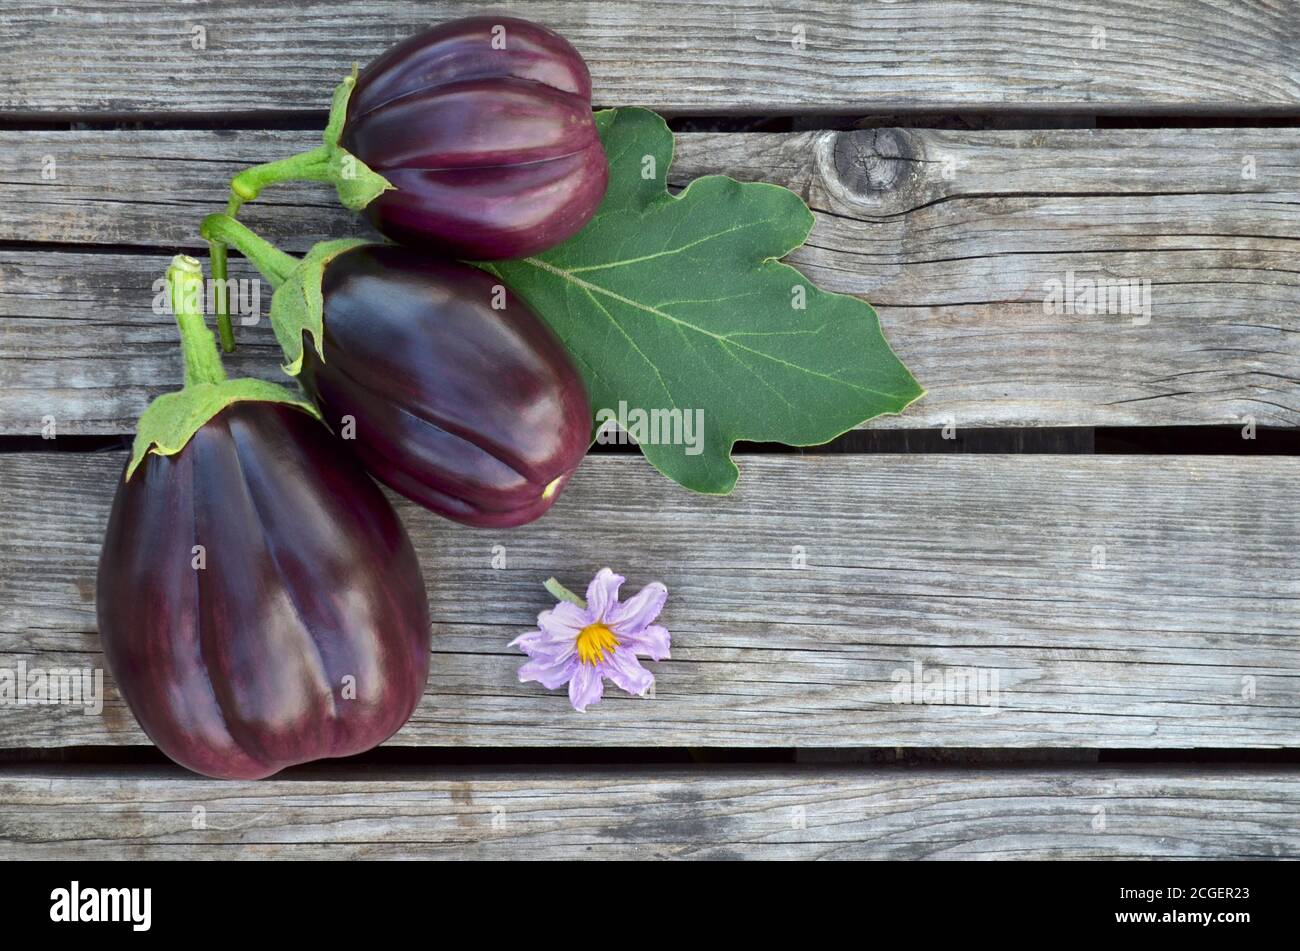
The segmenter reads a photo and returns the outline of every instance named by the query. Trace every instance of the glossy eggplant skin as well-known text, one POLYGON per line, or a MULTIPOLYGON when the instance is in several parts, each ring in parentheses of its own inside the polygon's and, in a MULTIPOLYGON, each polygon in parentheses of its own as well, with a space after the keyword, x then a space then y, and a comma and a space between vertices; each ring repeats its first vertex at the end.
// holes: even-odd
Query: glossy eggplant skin
POLYGON ((382 492, 338 446, 324 425, 299 408, 263 402, 234 402, 199 429, 179 454, 148 455, 129 480, 118 485, 99 565, 97 601, 99 627, 109 670, 144 731, 167 756, 195 772, 219 778, 258 779, 297 763, 364 752, 385 740, 406 722, 423 693, 431 653, 428 603, 416 555, 402 524, 382 492))
POLYGON ((464 259, 485 260, 524 257, 548 249, 578 232, 594 213, 606 190, 609 169, 591 111, 591 80, 585 64, 575 49, 558 34, 527 21, 506 17, 478 17, 449 22, 411 38, 387 51, 362 70, 350 98, 340 144, 395 186, 370 203, 365 210, 377 230, 394 241, 464 259))
POLYGON ((565 350, 539 318, 493 277, 467 265, 396 246, 366 245, 345 252, 328 262, 322 283, 324 314, 323 361, 307 340, 300 380, 330 426, 357 454, 372 475, 398 492, 447 518, 475 526, 505 527, 529 523, 547 510, 584 456, 590 439, 592 417, 585 389, 565 350))

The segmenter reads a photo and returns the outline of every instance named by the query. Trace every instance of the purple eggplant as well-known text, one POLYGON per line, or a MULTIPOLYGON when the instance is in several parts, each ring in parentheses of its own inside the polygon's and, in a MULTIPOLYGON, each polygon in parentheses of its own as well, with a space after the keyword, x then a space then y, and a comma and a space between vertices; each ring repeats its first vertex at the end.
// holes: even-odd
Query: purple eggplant
POLYGON ((583 381, 559 341, 530 308, 484 271, 405 247, 354 242, 336 253, 311 252, 303 263, 279 251, 226 215, 213 215, 202 224, 204 237, 237 246, 277 288, 270 317, 293 370, 329 425, 375 477, 398 492, 445 517, 474 526, 507 527, 531 522, 547 510, 584 456, 591 439, 592 415, 583 381), (324 308, 305 325, 287 320, 284 302, 318 297, 324 308), (310 271, 312 260, 323 261, 323 273, 310 271), (304 280, 319 281, 312 289, 302 289, 304 280))
POLYGON ((172 432, 150 416, 169 397, 222 407, 176 446, 161 436, 150 453, 140 443, 113 503, 99 566, 96 610, 106 659, 122 694, 145 732, 171 759, 196 772, 220 778, 259 779, 296 763, 363 752, 386 740, 406 722, 422 695, 429 663, 430 630, 427 600, 416 555, 401 522, 384 495, 304 404, 258 392, 284 389, 256 380, 225 381, 211 338, 199 317, 186 342, 187 387, 158 400, 142 418, 138 440, 172 432))
POLYGON ((587 67, 574 47, 556 33, 528 21, 507 17, 477 17, 446 23, 403 41, 368 64, 352 88, 347 80, 339 90, 323 146, 304 154, 244 171, 232 181, 232 213, 272 182, 305 178, 334 181, 345 204, 364 210, 376 228, 389 239, 460 258, 482 260, 523 257, 548 249, 575 234, 592 217, 605 192, 609 170, 591 111, 591 82, 587 67))

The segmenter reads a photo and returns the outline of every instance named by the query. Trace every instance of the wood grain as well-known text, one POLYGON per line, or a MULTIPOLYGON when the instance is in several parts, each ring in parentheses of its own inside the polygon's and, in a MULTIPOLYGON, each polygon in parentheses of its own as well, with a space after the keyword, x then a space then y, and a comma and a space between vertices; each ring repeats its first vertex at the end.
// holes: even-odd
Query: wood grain
POLYGON ((0 859, 414 859, 418 858, 533 859, 1244 859, 1300 858, 1300 771, 1236 766, 1229 769, 1197 768, 1078 769, 697 768, 466 769, 297 772, 256 783, 206 781, 176 769, 22 768, 0 770, 0 859))
MULTIPOLYGON (((1300 99, 1300 77, 1293 54, 1300 41, 1300 16, 1294 4, 1229 0, 1080 0, 1067 4, 1043 0, 847 4, 826 0, 779 4, 765 0, 534 2, 495 2, 489 9, 528 17, 558 30, 573 42, 591 66, 597 104, 639 104, 677 113, 865 112, 970 108, 1106 111, 1167 109, 1293 110, 1300 99)), ((433 23, 485 11, 481 2, 369 1, 338 5, 317 0, 275 8, 244 0, 174 4, 125 0, 40 5, 6 0, 0 4, 0 111, 13 113, 174 111, 214 113, 325 109, 330 91, 355 61, 364 64, 387 47, 433 23)))
MULTIPOLYGON (((678 186, 709 172, 784 184, 803 194, 818 214, 811 239, 789 259, 828 289, 865 296, 878 307, 889 338, 930 394, 903 415, 871 423, 891 427, 1237 425, 1300 426, 1300 274, 1291 262, 1300 239, 1300 130, 1280 129, 981 132, 889 129, 842 133, 682 135, 670 179, 678 186), (1044 313, 1047 290, 1073 273, 1082 278, 1149 281, 1151 315, 1044 313)), ((37 433, 50 415, 62 433, 128 433, 145 404, 178 379, 170 318, 151 313, 152 285, 179 246, 197 251, 196 222, 224 202, 226 181, 238 168, 310 146, 315 134, 307 132, 0 132, 0 230, 63 249, 0 250, 0 433, 37 433), (69 244, 104 245, 105 254, 66 249, 69 244), (41 179, 48 158, 54 161, 55 179, 41 179), (150 253, 121 254, 121 245, 150 253)), ((247 223, 297 252, 319 239, 364 231, 322 185, 306 184, 273 191, 245 211, 247 223)), ((240 333, 249 347, 236 364, 238 371, 281 380, 266 318, 240 333)))
MULTIPOLYGON (((725 498, 691 495, 656 475, 636 456, 590 457, 555 508, 541 521, 514 531, 466 530, 405 503, 399 506, 418 548, 431 598, 434 652, 427 696, 394 743, 433 746, 1042 747, 1108 748, 1265 747, 1300 745, 1300 499, 1294 491, 1300 460, 1273 457, 903 456, 746 456, 736 494, 725 498), (654 699, 632 699, 615 691, 584 716, 570 710, 566 695, 515 682, 521 656, 506 646, 549 603, 540 583, 550 574, 579 587, 604 564, 629 576, 628 591, 661 579, 671 592, 663 621, 674 634, 672 659, 652 666, 658 678, 654 699), (931 695, 899 688, 938 677, 952 686, 931 695)), ((8 454, 0 463, 0 668, 100 667, 94 616, 95 564, 122 454, 8 454)), ((0 705, 0 748, 146 743, 112 685, 101 716, 72 706, 0 705)))

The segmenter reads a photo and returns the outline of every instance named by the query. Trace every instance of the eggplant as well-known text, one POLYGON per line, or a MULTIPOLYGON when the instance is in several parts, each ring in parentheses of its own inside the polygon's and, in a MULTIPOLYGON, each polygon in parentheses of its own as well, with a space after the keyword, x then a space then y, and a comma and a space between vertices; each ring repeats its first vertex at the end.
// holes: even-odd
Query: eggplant
POLYGON ((534 312, 491 275, 463 263, 430 257, 417 249, 352 241, 319 244, 301 262, 279 251, 226 215, 214 215, 203 221, 203 237, 236 246, 277 287, 270 318, 294 373, 343 444, 352 448, 371 475, 404 496, 449 519, 480 527, 510 527, 533 521, 554 503, 591 442, 592 416, 584 384, 562 344, 534 312), (307 314, 300 309, 311 300, 320 300, 322 309, 307 314))
POLYGON ((232 180, 231 214, 272 182, 306 178, 334 182, 345 205, 364 211, 378 231, 393 241, 464 259, 485 260, 525 257, 553 247, 579 231, 594 214, 607 188, 608 166, 591 111, 591 79, 582 57, 563 37, 539 25, 512 17, 476 17, 445 23, 406 40, 373 60, 355 80, 346 79, 337 92, 322 148, 243 171, 232 180))
POLYGON ((135 452, 113 502, 98 569, 97 614, 106 660, 121 693, 147 735, 170 758, 194 772, 219 778, 258 779, 297 763, 360 753, 386 740, 406 722, 422 696, 430 655, 429 609, 417 556, 402 524, 386 497, 337 443, 311 409, 272 384, 203 374, 220 362, 201 316, 188 332, 186 389, 158 399, 142 418, 135 452), (198 405, 220 408, 188 434, 174 441, 168 423, 198 405))

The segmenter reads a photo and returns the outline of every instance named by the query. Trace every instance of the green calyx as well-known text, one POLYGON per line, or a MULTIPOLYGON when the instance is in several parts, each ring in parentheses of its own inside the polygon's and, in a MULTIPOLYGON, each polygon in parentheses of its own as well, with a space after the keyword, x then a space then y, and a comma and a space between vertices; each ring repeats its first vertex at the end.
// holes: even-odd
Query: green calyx
POLYGON ((149 405, 139 419, 131 457, 124 477, 129 479, 148 453, 172 455, 182 451, 197 430, 232 403, 242 401, 278 402, 293 405, 320 419, 316 409, 283 387, 255 379, 227 379, 214 336, 204 323, 203 310, 206 289, 200 264, 192 257, 177 255, 167 271, 169 298, 179 328, 185 368, 185 385, 181 390, 160 396, 149 405))
POLYGON ((231 196, 227 211, 233 217, 245 202, 256 199, 266 186, 283 181, 306 180, 333 183, 343 206, 358 212, 385 191, 395 188, 388 181, 339 144, 346 117, 348 103, 356 83, 357 71, 355 65, 352 72, 334 90, 328 123, 323 135, 323 146, 281 160, 252 167, 237 174, 231 181, 231 196))
MULTIPOLYGON (((353 211, 360 211, 381 194, 395 187, 340 144, 349 101, 357 80, 358 70, 354 64, 353 71, 335 88, 328 121, 321 146, 285 159, 251 167, 240 172, 231 181, 231 192, 226 214, 233 219, 245 202, 255 200, 266 186, 280 182, 309 180, 333 183, 342 205, 353 211)), ((219 239, 209 239, 213 279, 224 287, 227 277, 227 244, 219 239)), ((233 327, 224 296, 219 301, 217 320, 222 348, 226 353, 234 350, 233 327)))
POLYGON ((324 300, 321 288, 325 269, 334 258, 351 249, 371 243, 361 239, 340 239, 318 243, 301 259, 288 255, 228 215, 217 214, 204 219, 200 233, 211 245, 235 246, 274 287, 270 317, 273 329, 287 362, 283 368, 289 375, 296 376, 301 372, 304 349, 304 334, 309 335, 316 353, 324 360, 322 345, 324 300))
POLYGON ((346 251, 370 243, 359 239, 340 239, 319 243, 312 247, 292 274, 274 293, 272 299, 271 319, 274 333, 287 361, 283 369, 294 377, 301 372, 304 347, 304 334, 311 335, 313 348, 322 361, 325 359, 322 347, 323 335, 323 302, 322 285, 324 271, 331 260, 346 251))

